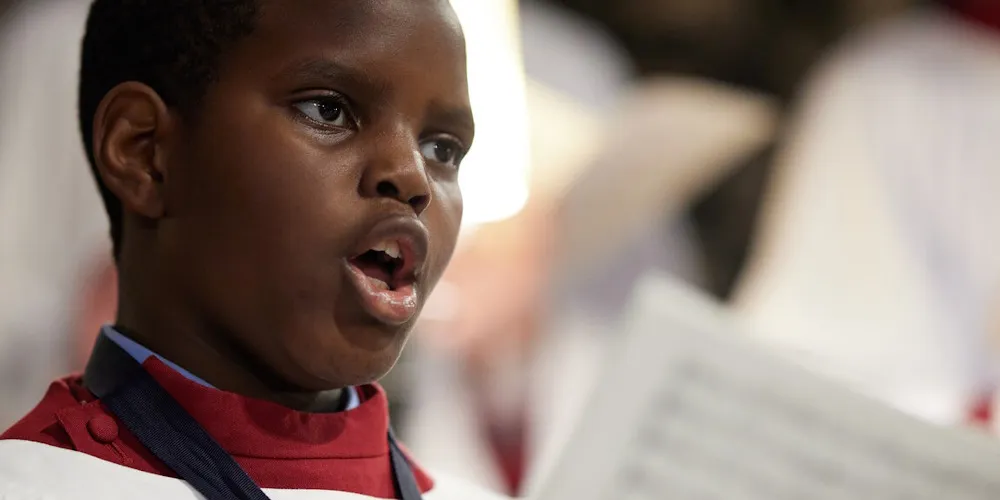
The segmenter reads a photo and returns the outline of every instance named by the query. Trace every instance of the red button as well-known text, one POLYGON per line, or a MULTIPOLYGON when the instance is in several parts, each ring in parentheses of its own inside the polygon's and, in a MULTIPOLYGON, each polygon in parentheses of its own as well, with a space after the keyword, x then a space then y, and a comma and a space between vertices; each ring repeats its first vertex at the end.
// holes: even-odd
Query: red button
POLYGON ((104 444, 109 444, 116 440, 119 432, 118 425, 112 417, 107 415, 98 415, 91 419, 87 424, 87 429, 95 441, 104 444))

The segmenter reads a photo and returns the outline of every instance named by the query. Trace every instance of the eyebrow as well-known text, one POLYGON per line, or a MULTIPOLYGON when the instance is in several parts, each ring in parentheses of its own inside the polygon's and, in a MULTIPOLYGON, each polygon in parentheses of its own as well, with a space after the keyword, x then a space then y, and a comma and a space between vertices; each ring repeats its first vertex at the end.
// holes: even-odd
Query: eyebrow
POLYGON ((428 117, 428 122, 436 126, 453 130, 460 135, 463 140, 467 142, 466 147, 471 146, 475 133, 475 121, 471 108, 466 105, 453 106, 436 103, 432 103, 429 110, 428 117))
POLYGON ((388 94, 391 87, 388 82, 380 79, 375 76, 355 68, 341 64, 332 60, 323 58, 312 58, 300 61, 291 65, 281 73, 318 85, 328 85, 334 82, 346 86, 349 91, 356 92, 361 91, 373 97, 379 97, 388 94))

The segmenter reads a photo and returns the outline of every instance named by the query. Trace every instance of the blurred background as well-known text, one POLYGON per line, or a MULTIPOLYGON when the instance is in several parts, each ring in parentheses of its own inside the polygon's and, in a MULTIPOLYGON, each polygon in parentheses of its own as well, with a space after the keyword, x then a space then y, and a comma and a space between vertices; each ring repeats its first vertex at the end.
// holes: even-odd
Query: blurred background
MULTIPOLYGON (((527 492, 561 445, 614 341, 634 284, 645 272, 664 271, 730 306, 754 337, 808 367, 919 418, 944 426, 978 426, 991 433, 1000 321, 1000 140, 1000 0, 453 0, 469 36, 470 82, 479 131, 476 148, 462 168, 468 216, 459 251, 429 305, 404 359, 384 381, 393 401, 393 419, 404 439, 427 464, 510 494, 527 492)), ((114 320, 116 291, 105 217, 75 129, 77 52, 88 2, 81 0, 0 0, 0 427, 5 427, 37 402, 51 379, 81 367, 100 325, 114 320)))

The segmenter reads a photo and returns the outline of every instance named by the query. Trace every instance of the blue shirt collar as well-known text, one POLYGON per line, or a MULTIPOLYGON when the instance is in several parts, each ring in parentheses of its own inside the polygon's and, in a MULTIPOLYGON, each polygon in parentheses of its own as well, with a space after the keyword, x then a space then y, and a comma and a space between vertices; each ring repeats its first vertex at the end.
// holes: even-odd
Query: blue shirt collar
MULTIPOLYGON (((101 334, 113 342, 135 359, 138 363, 142 364, 150 357, 155 357, 178 373, 188 379, 208 388, 214 388, 212 385, 181 367, 159 355, 144 346, 122 334, 110 325, 104 325, 101 330, 101 334)), ((348 400, 345 406, 344 411, 356 408, 360 405, 360 398, 356 389, 352 387, 348 387, 348 400)))
POLYGON ((142 364, 150 357, 155 357, 178 373, 188 379, 206 387, 214 388, 212 385, 172 362, 153 352, 149 349, 124 335, 109 325, 102 327, 101 334, 116 344, 134 358, 138 363, 142 364))

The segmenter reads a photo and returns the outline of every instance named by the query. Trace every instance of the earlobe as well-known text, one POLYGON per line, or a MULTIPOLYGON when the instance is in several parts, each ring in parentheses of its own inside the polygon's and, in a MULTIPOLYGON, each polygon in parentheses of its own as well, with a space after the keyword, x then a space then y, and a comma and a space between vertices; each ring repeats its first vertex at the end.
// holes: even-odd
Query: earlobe
POLYGON ((94 159, 103 182, 121 201, 124 209, 152 219, 161 217, 165 210, 163 183, 167 176, 164 145, 173 127, 173 118, 167 106, 157 92, 148 86, 137 82, 127 82, 117 86, 105 95, 94 117, 94 159))

